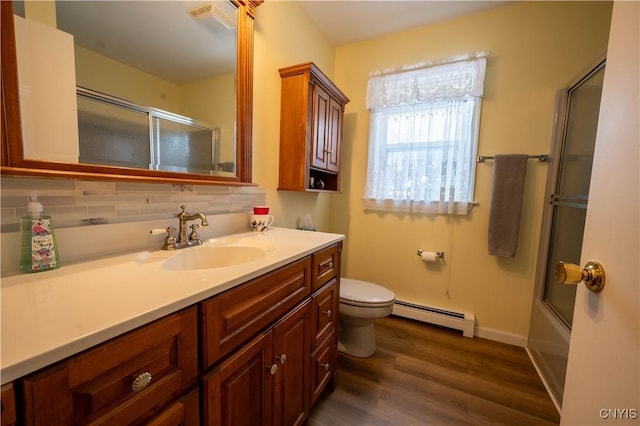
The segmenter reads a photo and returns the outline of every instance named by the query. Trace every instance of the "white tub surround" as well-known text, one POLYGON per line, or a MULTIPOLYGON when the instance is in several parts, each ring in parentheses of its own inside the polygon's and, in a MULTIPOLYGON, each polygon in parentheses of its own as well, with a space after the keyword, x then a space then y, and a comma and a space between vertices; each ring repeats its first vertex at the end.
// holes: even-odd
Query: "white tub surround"
POLYGON ((3 277, 1 284, 1 337, 2 341, 0 375, 4 384, 145 324, 198 302, 343 240, 344 235, 273 228, 266 232, 250 232, 211 239, 203 245, 238 244, 268 247, 268 253, 261 258, 238 265, 218 268, 182 271, 166 269, 162 264, 169 258, 199 247, 173 251, 158 251, 129 254, 69 265, 45 272, 3 277))

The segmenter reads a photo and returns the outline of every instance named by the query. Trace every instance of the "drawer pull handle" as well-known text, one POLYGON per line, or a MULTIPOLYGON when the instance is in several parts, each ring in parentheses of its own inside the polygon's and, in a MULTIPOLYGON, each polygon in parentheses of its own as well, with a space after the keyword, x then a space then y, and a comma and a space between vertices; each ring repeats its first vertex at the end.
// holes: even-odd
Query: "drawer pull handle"
POLYGON ((272 376, 276 374, 278 369, 278 368, 277 364, 274 364, 270 366, 266 366, 266 367, 269 371, 269 372, 272 376))
POLYGON ((152 376, 149 372, 144 372, 135 378, 132 385, 132 390, 135 392, 139 392, 143 390, 148 387, 151 382, 152 376))
POLYGON ((330 318, 332 314, 332 310, 330 308, 329 310, 323 311, 321 312, 324 314, 328 317, 330 318))
POLYGON ((279 356, 276 356, 276 359, 279 360, 280 363, 283 364, 285 363, 287 358, 286 355, 287 354, 283 354, 279 356))
POLYGON ((334 267, 334 265, 332 261, 331 260, 328 264, 329 269, 333 269, 334 267))
POLYGON ((324 371, 329 371, 330 367, 330 363, 326 363, 324 364, 319 364, 326 370, 324 371))

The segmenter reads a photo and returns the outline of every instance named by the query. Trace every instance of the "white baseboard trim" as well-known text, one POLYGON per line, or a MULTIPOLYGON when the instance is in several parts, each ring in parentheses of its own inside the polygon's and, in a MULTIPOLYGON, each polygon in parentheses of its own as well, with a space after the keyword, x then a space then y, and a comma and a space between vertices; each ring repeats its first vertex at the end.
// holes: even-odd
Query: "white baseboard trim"
POLYGON ((476 327, 475 335, 482 338, 521 347, 526 348, 527 344, 527 337, 525 336, 484 327, 476 327))

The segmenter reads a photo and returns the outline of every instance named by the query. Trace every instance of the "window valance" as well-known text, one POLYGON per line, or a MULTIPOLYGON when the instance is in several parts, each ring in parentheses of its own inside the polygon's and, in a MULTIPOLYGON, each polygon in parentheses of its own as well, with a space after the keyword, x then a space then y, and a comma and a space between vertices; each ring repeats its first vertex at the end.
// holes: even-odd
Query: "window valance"
POLYGON ((481 97, 483 93, 484 80, 487 52, 478 52, 471 54, 444 59, 439 61, 425 62, 409 66, 373 72, 369 78, 367 92, 367 108, 372 109, 406 105, 416 103, 467 97, 481 97))

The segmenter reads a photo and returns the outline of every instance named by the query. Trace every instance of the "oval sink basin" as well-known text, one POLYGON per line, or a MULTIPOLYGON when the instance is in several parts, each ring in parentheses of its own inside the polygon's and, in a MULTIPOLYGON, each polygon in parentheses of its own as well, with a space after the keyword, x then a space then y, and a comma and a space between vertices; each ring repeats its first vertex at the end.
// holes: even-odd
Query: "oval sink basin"
POLYGON ((250 246, 201 246, 203 247, 188 248, 172 257, 164 262, 164 268, 171 270, 188 270, 217 268, 231 266, 246 263, 261 258, 267 254, 267 250, 261 248, 250 246))

